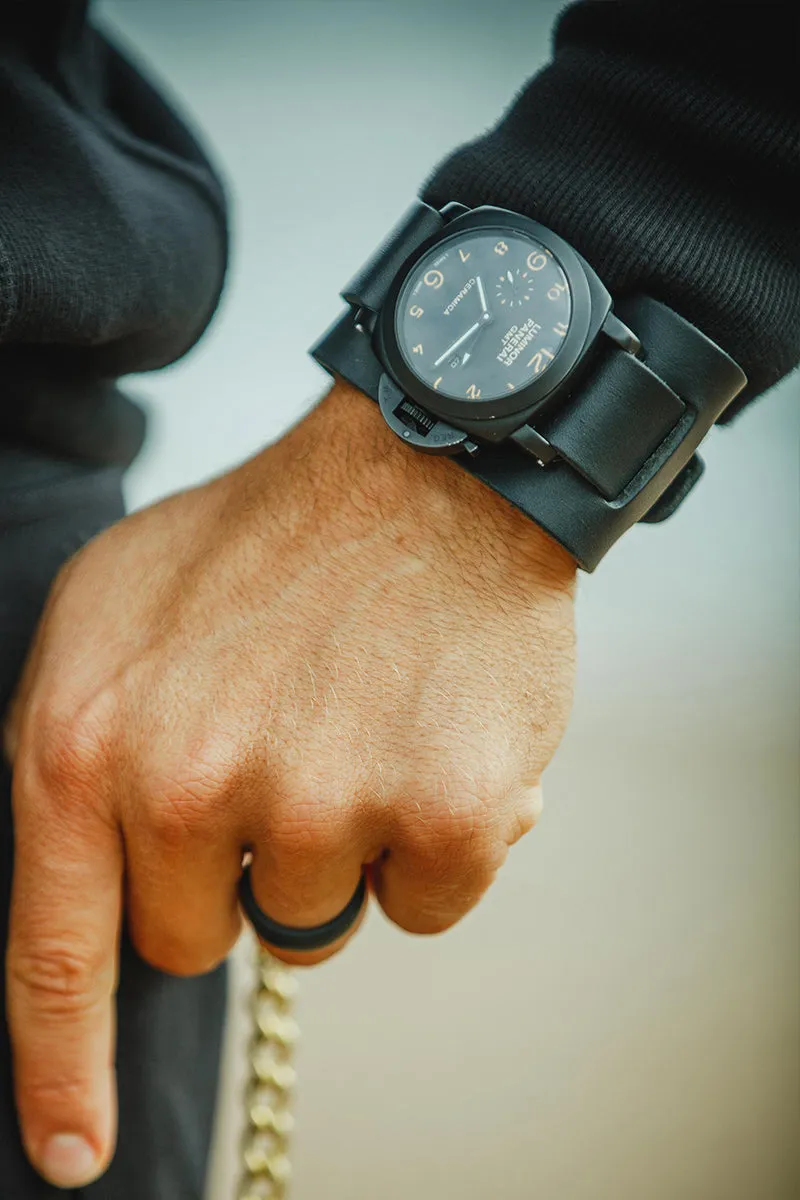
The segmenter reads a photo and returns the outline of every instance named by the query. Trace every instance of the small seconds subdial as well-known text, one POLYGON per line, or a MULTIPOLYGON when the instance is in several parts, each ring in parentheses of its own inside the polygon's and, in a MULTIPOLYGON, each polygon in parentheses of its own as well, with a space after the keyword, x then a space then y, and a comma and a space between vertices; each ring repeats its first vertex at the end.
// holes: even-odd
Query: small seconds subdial
POLYGON ((529 270, 518 267, 514 269, 510 268, 500 275, 495 286, 495 298, 501 307, 506 306, 510 309, 521 307, 531 300, 533 281, 529 270))
POLYGON ((406 366, 433 391, 453 399, 477 401, 493 400, 524 388, 549 370, 567 338, 573 310, 569 283, 562 266, 548 248, 520 230, 501 227, 486 227, 465 230, 437 244, 416 263, 400 290, 394 317, 397 344, 406 366))

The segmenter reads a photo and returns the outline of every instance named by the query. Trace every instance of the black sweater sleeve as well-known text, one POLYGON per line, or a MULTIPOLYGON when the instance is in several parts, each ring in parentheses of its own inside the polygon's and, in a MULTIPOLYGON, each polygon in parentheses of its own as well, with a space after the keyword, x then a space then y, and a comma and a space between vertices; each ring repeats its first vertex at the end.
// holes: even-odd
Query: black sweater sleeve
POLYGON ((616 296, 642 291, 671 306, 718 342, 746 371, 750 384, 733 407, 737 410, 800 363, 800 101, 797 3, 708 3, 698 0, 583 0, 564 11, 555 31, 553 61, 527 85, 496 127, 456 152, 439 167, 424 189, 424 199, 438 205, 454 200, 470 205, 491 203, 520 211, 555 229, 581 251, 616 296))
POLYGON ((90 461, 127 463, 136 453, 144 436, 141 412, 116 384, 120 375, 162 367, 178 358, 198 339, 214 313, 223 283, 227 252, 225 200, 220 180, 193 134, 145 76, 88 21, 88 0, 6 0, 0 7, 0 400, 0 442, 21 442, 90 461))

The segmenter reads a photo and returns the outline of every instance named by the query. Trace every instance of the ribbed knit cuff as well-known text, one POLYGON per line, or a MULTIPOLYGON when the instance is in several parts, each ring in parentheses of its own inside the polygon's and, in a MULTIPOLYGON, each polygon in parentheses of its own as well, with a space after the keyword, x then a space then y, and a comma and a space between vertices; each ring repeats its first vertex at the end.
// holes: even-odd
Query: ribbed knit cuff
POLYGON ((670 3, 647 0, 584 0, 567 10, 556 27, 554 61, 529 83, 493 131, 455 151, 428 180, 422 196, 431 203, 495 204, 522 212, 555 229, 586 257, 616 297, 642 291, 668 304, 711 337, 744 368, 750 381, 735 409, 776 382, 800 362, 800 112, 791 45, 797 43, 795 5, 670 3))

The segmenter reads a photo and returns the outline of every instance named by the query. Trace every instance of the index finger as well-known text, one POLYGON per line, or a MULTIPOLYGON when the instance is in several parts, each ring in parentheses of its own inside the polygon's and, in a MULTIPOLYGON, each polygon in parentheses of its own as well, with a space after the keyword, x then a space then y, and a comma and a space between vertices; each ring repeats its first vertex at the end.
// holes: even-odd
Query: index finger
POLYGON ((14 782, 15 857, 7 961, 7 1000, 17 1105, 25 1150, 36 1169, 55 1186, 73 1188, 85 1186, 105 1170, 113 1151, 116 1126, 113 995, 115 991, 121 906, 123 858, 120 834, 113 821, 97 808, 89 795, 73 796, 68 803, 47 793, 27 772, 17 769, 14 782))

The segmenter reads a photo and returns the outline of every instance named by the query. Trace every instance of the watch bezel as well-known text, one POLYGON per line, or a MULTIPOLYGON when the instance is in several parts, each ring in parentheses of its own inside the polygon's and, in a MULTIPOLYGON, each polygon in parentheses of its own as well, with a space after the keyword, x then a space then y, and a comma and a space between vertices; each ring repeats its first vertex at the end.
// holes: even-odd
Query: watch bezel
POLYGON ((415 249, 399 270, 390 286, 376 326, 377 352, 384 365, 407 396, 442 418, 486 421, 526 413, 526 418, 547 402, 582 358, 591 324, 592 296, 584 264, 578 255, 566 241, 547 227, 527 217, 504 209, 485 206, 458 217, 415 249), (417 265, 433 249, 476 229, 497 229, 499 233, 512 231, 528 235, 549 249, 566 276, 571 291, 572 313, 569 329, 556 359, 542 376, 510 395, 483 400, 462 400, 442 395, 430 387, 408 366, 399 344, 396 329, 396 309, 404 284, 417 265))

